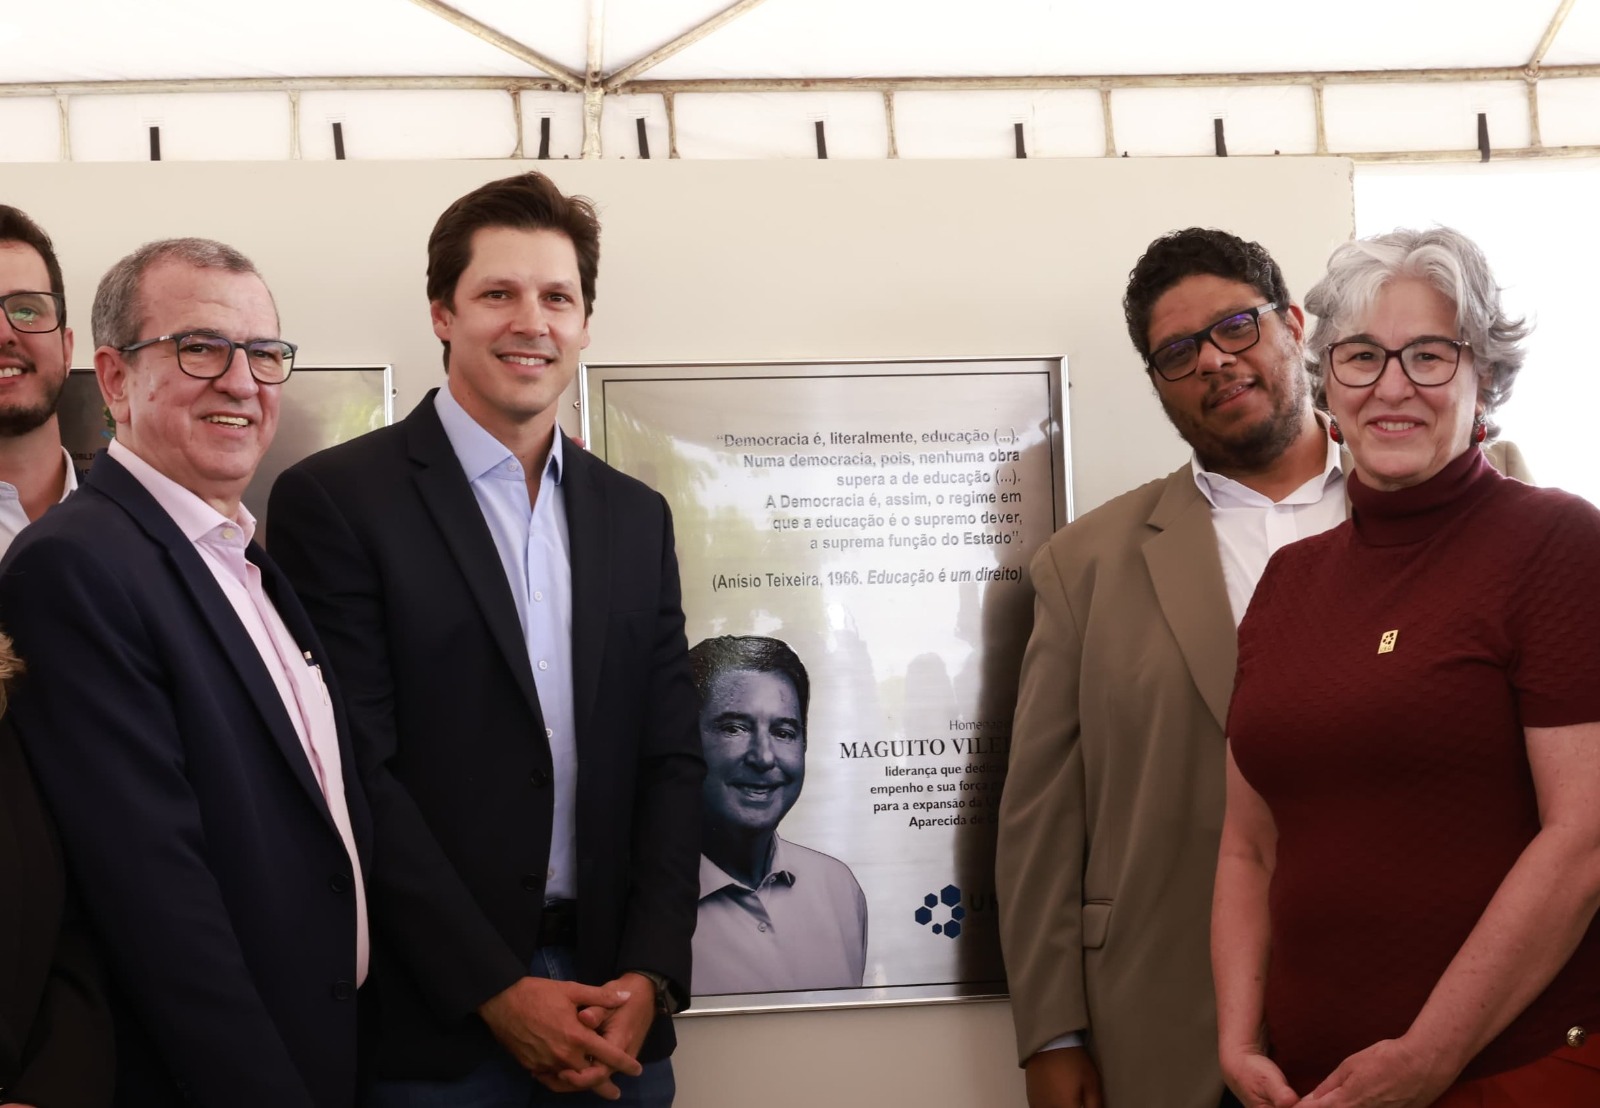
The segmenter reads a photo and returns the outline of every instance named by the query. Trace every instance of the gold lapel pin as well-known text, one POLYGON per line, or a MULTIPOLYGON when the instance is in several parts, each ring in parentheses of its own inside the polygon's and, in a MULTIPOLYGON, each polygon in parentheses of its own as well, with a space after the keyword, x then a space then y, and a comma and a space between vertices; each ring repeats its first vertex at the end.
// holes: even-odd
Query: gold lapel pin
POLYGON ((1398 629, 1385 631, 1381 637, 1377 653, 1382 654, 1392 652, 1395 648, 1398 635, 1398 629))

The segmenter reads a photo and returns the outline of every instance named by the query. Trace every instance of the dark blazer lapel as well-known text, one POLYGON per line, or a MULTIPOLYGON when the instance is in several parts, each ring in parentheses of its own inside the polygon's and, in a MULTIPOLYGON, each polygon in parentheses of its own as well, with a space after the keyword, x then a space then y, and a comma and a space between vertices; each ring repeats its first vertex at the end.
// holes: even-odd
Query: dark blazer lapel
POLYGON ((101 492, 127 512, 154 542, 163 547, 176 570, 177 575, 246 688, 268 730, 286 758, 294 774, 330 823, 324 797, 273 679, 244 626, 203 559, 167 513, 129 471, 108 455, 98 458, 87 480, 87 486, 101 492))
POLYGON ((564 503, 568 522, 572 584, 572 645, 575 723, 579 735, 587 734, 587 722, 595 703, 609 619, 609 586, 612 570, 612 548, 607 499, 604 485, 597 477, 598 461, 568 440, 564 445, 564 503))
POLYGON ((1194 484, 1191 471, 1186 466, 1171 476, 1147 523, 1158 532, 1144 542, 1143 551, 1160 606, 1185 659, 1195 685, 1220 727, 1225 727, 1237 660, 1237 638, 1208 503, 1194 484))
MULTIPOLYGON (((303 652, 310 655, 310 662, 324 666, 327 660, 310 620, 288 580, 259 544, 252 542, 247 548, 245 556, 261 570, 263 588, 282 619, 291 637, 303 652)), ((322 678, 332 698, 343 774, 347 781, 354 778, 355 756, 349 740, 349 728, 331 669, 323 668, 322 678)), ((365 824, 351 817, 352 829, 363 866, 369 862, 370 844, 366 841, 365 824)), ((325 804, 322 809, 330 829, 338 830, 325 804)))
POLYGON ((513 597, 491 535, 469 483, 434 407, 435 390, 431 390, 407 418, 405 424, 410 458, 419 468, 412 474, 420 496, 458 566, 518 684, 536 713, 540 712, 537 691, 513 597))

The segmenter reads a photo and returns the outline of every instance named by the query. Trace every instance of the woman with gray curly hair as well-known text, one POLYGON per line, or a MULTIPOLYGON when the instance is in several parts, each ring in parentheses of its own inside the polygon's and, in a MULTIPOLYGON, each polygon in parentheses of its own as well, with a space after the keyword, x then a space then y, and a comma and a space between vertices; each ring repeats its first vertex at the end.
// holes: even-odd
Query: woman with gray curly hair
POLYGON ((1569 494, 1531 487, 1496 473, 1480 450, 1522 364, 1527 325, 1507 316, 1483 253, 1458 231, 1395 232, 1339 247, 1305 305, 1320 318, 1309 345, 1333 421, 1330 432, 1350 449, 1349 522, 1284 548, 1270 563, 1240 629, 1238 674, 1229 719, 1227 806, 1215 893, 1212 940, 1223 1074, 1246 1107, 1565 1108, 1600 1104, 1600 1008, 1600 583, 1600 510, 1569 494))

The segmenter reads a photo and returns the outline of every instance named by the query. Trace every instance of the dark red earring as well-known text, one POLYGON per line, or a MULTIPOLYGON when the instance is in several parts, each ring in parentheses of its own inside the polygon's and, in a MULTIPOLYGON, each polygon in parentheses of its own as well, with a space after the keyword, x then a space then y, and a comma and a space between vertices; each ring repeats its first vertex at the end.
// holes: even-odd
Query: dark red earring
POLYGON ((1342 444, 1344 440, 1339 427, 1336 421, 1330 418, 1329 423, 1329 437, 1335 443, 1342 444))
POLYGON ((1473 426, 1472 437, 1474 443, 1481 444, 1486 440, 1488 432, 1486 417, 1480 412, 1475 418, 1473 426))

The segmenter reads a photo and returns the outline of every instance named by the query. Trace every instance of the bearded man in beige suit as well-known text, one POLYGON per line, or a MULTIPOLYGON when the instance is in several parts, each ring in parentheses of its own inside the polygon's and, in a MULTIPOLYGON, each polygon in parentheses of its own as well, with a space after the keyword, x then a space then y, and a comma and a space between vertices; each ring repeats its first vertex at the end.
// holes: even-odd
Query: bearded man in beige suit
POLYGON ((1094 510, 1058 532, 1032 561, 1036 623, 1024 658, 999 838, 998 887, 1002 939, 1030 1108, 1215 1108, 1227 1102, 1218 1066, 1208 947, 1210 900, 1224 800, 1224 722, 1237 659, 1235 630, 1266 561, 1279 546, 1338 524, 1345 515, 1341 458, 1314 412, 1311 382, 1303 366, 1304 314, 1291 300, 1280 269, 1263 248, 1219 231, 1188 229, 1154 241, 1132 272, 1124 304, 1131 336, 1169 419, 1195 452, 1191 462, 1094 510))
MULTIPOLYGON (((1223 232, 1190 228, 1155 240, 1130 275, 1124 306, 1131 337, 1167 416, 1194 451, 1191 462, 1096 509, 1058 532, 1032 561, 1036 621, 1023 663, 996 861, 1001 933, 1030 1108, 1212 1108, 1235 1104, 1220 1077, 1208 948, 1211 892, 1224 802, 1224 725, 1236 664, 1236 629, 1270 555, 1283 545, 1334 526, 1346 516, 1343 458, 1314 409, 1311 382, 1304 369, 1304 316, 1265 249, 1223 232)), ((1516 447, 1503 442, 1489 459, 1511 477, 1530 479, 1516 447)))

